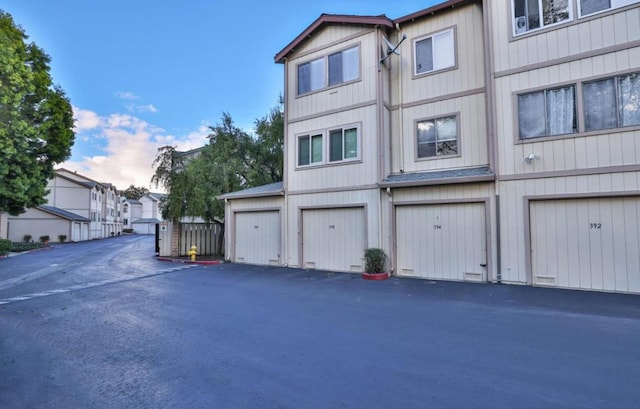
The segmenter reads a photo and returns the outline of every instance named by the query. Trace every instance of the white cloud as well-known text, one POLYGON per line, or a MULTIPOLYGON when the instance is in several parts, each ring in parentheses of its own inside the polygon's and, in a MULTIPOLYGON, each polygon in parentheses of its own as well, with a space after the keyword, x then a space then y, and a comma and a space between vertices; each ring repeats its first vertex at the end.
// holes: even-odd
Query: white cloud
POLYGON ((139 98, 140 97, 131 92, 126 91, 124 92, 117 92, 116 95, 118 98, 126 100, 134 100, 139 98))
POLYGON ((81 109, 74 106, 72 107, 75 121, 74 127, 75 133, 80 133, 84 131, 93 129, 97 128, 102 125, 102 120, 95 112, 81 109))
POLYGON ((119 189, 124 189, 131 185, 148 187, 154 191, 159 191, 163 189, 150 186, 150 182, 153 172, 152 164, 159 147, 167 145, 176 146, 178 150, 190 150, 201 146, 207 143, 208 127, 202 124, 195 130, 179 136, 169 135, 163 129, 135 116, 126 114, 113 114, 106 117, 102 117, 91 111, 74 108, 74 112, 82 112, 83 118, 95 118, 91 127, 77 127, 78 137, 75 144, 86 139, 82 132, 89 129, 93 134, 106 142, 102 152, 93 156, 87 156, 60 164, 60 166, 77 172, 95 180, 114 184, 119 189))
POLYGON ((148 112, 154 113, 158 112, 157 108, 154 105, 150 104, 143 105, 131 104, 126 104, 125 106, 129 112, 139 113, 148 112))

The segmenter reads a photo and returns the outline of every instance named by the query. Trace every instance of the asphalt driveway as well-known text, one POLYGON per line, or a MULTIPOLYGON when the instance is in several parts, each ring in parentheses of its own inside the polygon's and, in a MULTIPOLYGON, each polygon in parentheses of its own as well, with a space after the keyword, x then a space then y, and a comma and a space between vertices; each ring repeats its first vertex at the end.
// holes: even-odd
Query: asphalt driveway
POLYGON ((225 264, 216 266, 198 267, 0 305, 0 407, 194 408, 640 408, 640 297, 634 296, 509 286, 437 282, 394 278, 381 282, 363 281, 357 275, 279 268, 225 264))

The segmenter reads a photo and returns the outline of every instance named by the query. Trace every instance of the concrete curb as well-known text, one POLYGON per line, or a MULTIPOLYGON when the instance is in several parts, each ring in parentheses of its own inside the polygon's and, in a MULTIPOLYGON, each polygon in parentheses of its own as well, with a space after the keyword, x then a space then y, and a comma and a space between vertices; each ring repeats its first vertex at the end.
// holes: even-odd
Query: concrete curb
POLYGON ((157 260, 162 261, 178 263, 184 264, 205 265, 214 265, 221 264, 224 262, 220 260, 214 260, 192 261, 167 257, 156 257, 157 260))

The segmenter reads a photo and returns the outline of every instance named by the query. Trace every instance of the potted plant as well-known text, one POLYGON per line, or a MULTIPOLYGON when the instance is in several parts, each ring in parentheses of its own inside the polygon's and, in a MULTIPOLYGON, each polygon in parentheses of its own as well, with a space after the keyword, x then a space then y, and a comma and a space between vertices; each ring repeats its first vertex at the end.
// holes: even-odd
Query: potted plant
POLYGON ((60 235, 58 235, 59 242, 63 243, 64 242, 66 241, 67 236, 62 234, 60 235))
POLYGON ((42 235, 44 236, 40 236, 40 242, 46 246, 48 246, 48 244, 50 237, 47 235, 42 235))
POLYGON ((384 251, 378 248, 369 248, 365 250, 364 256, 365 262, 365 272, 362 273, 362 278, 370 280, 383 280, 389 278, 389 273, 385 270, 387 257, 384 251))

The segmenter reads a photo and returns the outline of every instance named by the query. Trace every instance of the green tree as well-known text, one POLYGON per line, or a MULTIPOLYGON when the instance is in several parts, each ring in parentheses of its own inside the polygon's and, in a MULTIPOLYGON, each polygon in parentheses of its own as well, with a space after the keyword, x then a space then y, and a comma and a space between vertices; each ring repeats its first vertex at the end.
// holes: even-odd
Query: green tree
POLYGON ((73 114, 70 102, 61 88, 53 84, 49 71, 50 57, 33 42, 27 43, 28 37, 21 27, 17 26, 9 14, 0 9, 0 210, 15 215, 22 213, 25 209, 45 203, 46 186, 53 173, 54 165, 68 159, 75 137, 73 130, 73 114))
MULTIPOLYGON (((206 222, 219 224, 224 234, 224 202, 216 199, 219 195, 282 180, 283 148, 283 122, 281 104, 264 117, 256 121, 256 136, 251 135, 234 125, 232 118, 228 113, 224 113, 220 123, 210 128, 209 144, 189 156, 176 152, 174 147, 167 146, 160 148, 154 162, 155 171, 152 181, 156 186, 162 185, 168 192, 163 209, 163 217, 175 221, 185 217, 202 217, 206 222)), ((217 243, 221 254, 222 239, 217 243)))
POLYGON ((147 194, 149 194, 149 190, 147 188, 143 187, 137 187, 131 184, 128 188, 123 191, 122 195, 128 199, 131 199, 136 200, 147 194))

